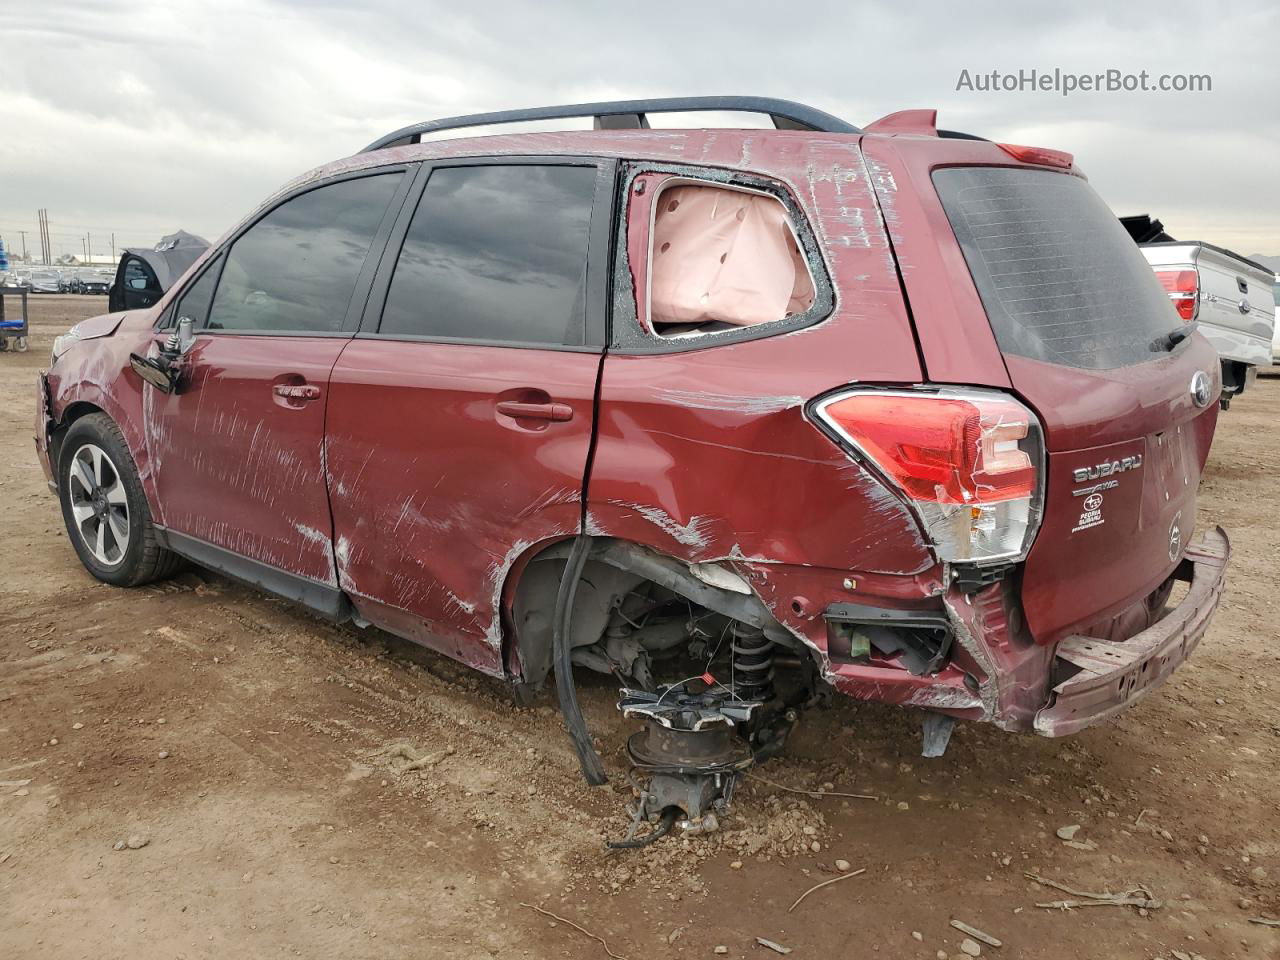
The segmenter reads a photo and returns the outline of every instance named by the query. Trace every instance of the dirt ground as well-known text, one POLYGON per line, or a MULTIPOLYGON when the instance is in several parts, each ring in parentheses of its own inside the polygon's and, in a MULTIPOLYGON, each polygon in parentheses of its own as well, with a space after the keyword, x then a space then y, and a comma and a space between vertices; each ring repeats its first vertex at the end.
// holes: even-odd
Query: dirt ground
MULTIPOLYGON (((1227 526, 1234 548, 1228 591, 1207 639, 1177 677, 1118 721, 1062 742, 1013 736, 979 725, 960 726, 944 759, 920 759, 918 715, 846 701, 806 717, 787 755, 745 783, 723 832, 605 858, 601 839, 623 832, 624 789, 584 787, 550 695, 530 708, 518 708, 503 685, 377 631, 333 627, 289 605, 201 570, 153 587, 124 591, 95 582, 77 562, 32 453, 33 382, 56 334, 105 306, 105 298, 34 297, 32 351, 0 354, 0 863, 0 958, 379 957, 628 957, 774 956, 756 936, 790 947, 796 957, 962 958, 957 918, 1004 941, 982 955, 1024 958, 1280 958, 1280 931, 1248 920, 1280 915, 1280 648, 1275 517, 1280 506, 1280 379, 1263 379, 1222 418, 1203 488, 1201 522, 1227 526), (1156 910, 1103 906, 1064 912, 1035 906, 1068 896, 1026 879, 1030 872, 1084 891, 1147 889, 1164 904, 1156 910), (865 872, 816 891, 791 913, 791 903, 813 884, 839 876, 837 858, 865 872), (779 790, 777 784, 871 795, 877 799, 812 798, 779 790), (409 773, 394 752, 404 742, 439 761, 409 773), (607 941, 605 946, 528 905, 554 912, 607 941), (1081 827, 1070 847, 1055 832, 1073 823, 1081 827)), ((584 690, 585 708, 617 784, 623 728, 607 682, 584 690)))

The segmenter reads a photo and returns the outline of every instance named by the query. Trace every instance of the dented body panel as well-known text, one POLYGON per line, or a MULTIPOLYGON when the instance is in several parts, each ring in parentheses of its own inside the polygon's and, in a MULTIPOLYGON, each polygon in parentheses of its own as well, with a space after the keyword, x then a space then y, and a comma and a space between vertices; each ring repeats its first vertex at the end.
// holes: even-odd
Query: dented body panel
POLYGON ((591 352, 557 352, 553 364, 538 350, 356 338, 338 360, 331 379, 326 457, 340 585, 367 620, 394 623, 396 629, 486 672, 502 674, 502 592, 513 566, 530 548, 577 535, 581 521, 581 493, 589 446, 599 354, 591 352), (551 397, 568 408, 568 419, 558 422, 507 415, 498 408, 505 403, 549 403, 551 397))
MULTIPOLYGON (((1132 684, 1064 679, 1081 638, 1131 644, 1130 666, 1159 659, 1162 678, 1195 643, 1220 590, 1226 550, 1210 578, 1216 541, 1195 550, 1194 611, 1163 609, 1173 578, 1188 566, 1168 538, 1175 517, 1184 546, 1193 526, 1195 490, 1214 429, 1213 412, 1193 408, 1185 386, 1213 353, 1199 338, 1161 360, 1117 371, 1068 371, 1003 353, 930 176, 941 166, 1025 167, 994 143, 939 139, 927 112, 909 111, 860 134, 739 130, 610 130, 494 136, 391 147, 346 158, 297 178, 259 208, 264 211, 301 188, 365 169, 396 165, 416 184, 433 160, 593 158, 611 206, 592 217, 618 226, 595 234, 584 296, 600 298, 594 347, 433 341, 377 333, 408 211, 370 253, 369 281, 340 337, 197 336, 180 391, 164 396, 130 370, 129 353, 152 355, 167 332, 157 326, 186 283, 179 280, 153 309, 85 322, 83 339, 40 382, 36 448, 51 479, 59 435, 78 414, 99 408, 121 425, 158 524, 329 591, 363 619, 500 677, 541 680, 549 664, 550 610, 570 539, 583 534, 605 541, 598 555, 615 566, 596 597, 583 590, 583 621, 599 634, 643 579, 683 596, 716 591, 713 615, 742 610, 775 642, 817 665, 817 674, 842 694, 1057 736, 1109 715, 1131 699, 1132 684), (1029 555, 996 570, 957 570, 926 535, 915 503, 873 462, 841 445, 815 421, 814 402, 856 384, 860 390, 980 387, 1017 395, 1044 428, 1045 517, 1029 555), (782 203, 813 282, 805 310, 778 320, 665 337, 647 321, 654 204, 668 180, 767 193, 782 203), (900 650, 857 647, 834 611, 849 608, 916 613, 947 637, 937 661, 920 666, 900 650), (1111 552, 1101 553, 1070 515, 1079 471, 1129 459, 1106 492, 1111 552)), ((189 272, 226 248, 223 238, 189 272)))
POLYGON ((1034 721, 1035 732, 1048 736, 1066 736, 1114 715, 1156 689, 1182 664, 1200 642, 1221 597, 1231 548, 1226 533, 1218 526, 1188 550, 1177 577, 1190 583, 1188 592, 1179 604, 1146 628, 1116 643, 1090 636, 1071 636, 1059 646, 1059 657, 1079 670, 1054 688, 1054 703, 1038 711, 1034 721))
POLYGON ((159 505, 145 431, 144 403, 150 391, 144 392, 144 382, 130 369, 129 354, 135 352, 145 353, 152 342, 154 317, 149 310, 103 316, 82 322, 95 331, 111 330, 77 344, 45 374, 45 395, 40 402, 47 405, 46 437, 43 445, 36 441, 43 468, 52 482, 56 482, 53 456, 57 453, 56 436, 48 436, 48 426, 66 425, 72 410, 102 410, 118 424, 127 441, 151 508, 156 511, 159 505))

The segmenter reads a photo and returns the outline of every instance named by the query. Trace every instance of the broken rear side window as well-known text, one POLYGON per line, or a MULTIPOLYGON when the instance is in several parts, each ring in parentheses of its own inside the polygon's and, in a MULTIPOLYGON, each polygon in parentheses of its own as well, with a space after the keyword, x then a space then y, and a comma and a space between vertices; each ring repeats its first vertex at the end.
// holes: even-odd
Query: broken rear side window
POLYGON ((802 314, 814 304, 815 287, 786 208, 773 196, 740 189, 679 181, 665 187, 655 200, 649 260, 649 321, 654 332, 664 337, 687 336, 758 325, 802 314))
POLYGON ((1002 352, 1064 366, 1087 369, 1110 369, 1153 359, 1152 343, 1178 326, 1177 315, 1136 244, 1096 192, 1080 177, 1045 171, 984 167, 938 169, 933 175, 934 184, 958 240, 1002 352))

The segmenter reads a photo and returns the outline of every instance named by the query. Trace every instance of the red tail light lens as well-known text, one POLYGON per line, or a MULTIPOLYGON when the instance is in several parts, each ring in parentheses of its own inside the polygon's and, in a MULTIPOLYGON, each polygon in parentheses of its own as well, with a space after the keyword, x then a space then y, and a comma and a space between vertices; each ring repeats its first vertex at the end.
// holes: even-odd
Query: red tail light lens
POLYGON ((1040 518, 1042 444, 1040 425, 1029 409, 1007 395, 985 391, 921 392, 865 390, 836 395, 818 403, 814 414, 855 452, 873 463, 915 506, 942 559, 975 561, 1016 558, 1024 554, 1040 518))
POLYGON ((1177 269, 1175 270, 1155 270, 1156 276, 1172 301, 1180 317, 1185 321, 1191 321, 1195 316, 1198 300, 1198 272, 1192 269, 1177 269))
POLYGON ((999 143, 998 146, 1007 153, 1022 162, 1052 166, 1068 169, 1073 165, 1074 159, 1071 153, 1047 148, 1014 144, 999 143))

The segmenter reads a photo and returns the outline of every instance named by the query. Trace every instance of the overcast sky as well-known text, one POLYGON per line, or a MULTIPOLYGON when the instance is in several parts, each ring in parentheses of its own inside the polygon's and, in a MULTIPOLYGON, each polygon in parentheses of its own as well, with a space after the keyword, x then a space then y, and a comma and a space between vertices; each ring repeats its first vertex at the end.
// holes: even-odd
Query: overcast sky
POLYGON ((0 0, 0 233, 9 249, 35 246, 36 208, 47 207, 56 251, 80 254, 86 230, 102 255, 114 230, 118 245, 142 245, 179 226, 215 239, 284 181, 411 121, 485 110, 624 97, 746 93, 799 99, 861 124, 901 108, 938 107, 941 125, 1000 140, 1068 149, 1116 213, 1153 212, 1175 236, 1202 239, 1249 253, 1280 255, 1280 7, 1274 0, 1032 3, 823 2, 627 4, 566 0, 307 2, 140 0, 0 0), (1035 68, 1086 73, 1114 70, 1211 75, 1211 93, 991 93, 956 91, 960 75, 1035 68))

